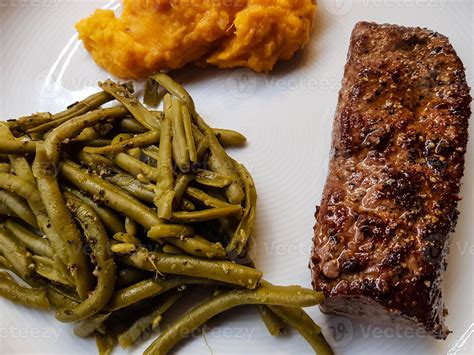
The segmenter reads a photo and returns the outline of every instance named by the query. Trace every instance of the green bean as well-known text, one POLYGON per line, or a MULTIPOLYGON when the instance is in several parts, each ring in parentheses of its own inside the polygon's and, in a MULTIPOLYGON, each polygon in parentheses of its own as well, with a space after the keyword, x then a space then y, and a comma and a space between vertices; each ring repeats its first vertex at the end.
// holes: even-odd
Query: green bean
POLYGON ((228 203, 216 198, 209 195, 203 191, 196 188, 190 186, 186 190, 186 194, 191 197, 203 203, 205 206, 217 208, 230 206, 228 203))
MULTIPOLYGON (((51 305, 55 307, 66 305, 74 305, 80 302, 78 296, 71 293, 59 287, 52 283, 46 281, 42 278, 35 275, 33 275, 27 279, 23 279, 29 286, 36 289, 40 288, 45 290, 48 299, 51 305)), ((16 272, 12 268, 7 266, 6 268, 11 271, 16 272)), ((22 277, 18 273, 17 276, 22 277)), ((58 265, 58 263, 55 264, 58 265)))
POLYGON ((133 116, 137 121, 145 127, 150 130, 160 131, 160 124, 159 120, 153 113, 146 109, 132 93, 125 87, 121 85, 115 83, 110 80, 106 80, 105 82, 99 83, 100 87, 111 95, 125 107, 133 116))
POLYGON ((146 128, 133 118, 125 118, 119 122, 118 127, 121 132, 130 133, 144 133, 148 131, 147 128, 146 128))
POLYGON ((199 170, 196 174, 195 179, 199 184, 207 186, 219 188, 223 188, 230 185, 232 181, 231 177, 210 171, 206 170, 199 170))
POLYGON ((116 172, 109 176, 103 176, 106 180, 111 182, 129 193, 133 196, 140 200, 149 203, 154 203, 155 193, 147 189, 146 185, 137 180, 131 176, 125 173, 120 172, 116 172))
POLYGON ((166 355, 178 342, 182 340, 194 330, 216 315, 234 307, 247 304, 261 304, 280 305, 294 307, 304 307, 313 306, 321 302, 323 298, 322 294, 311 290, 295 286, 271 286, 267 287, 261 287, 254 290, 233 290, 225 292, 205 302, 188 312, 180 319, 167 329, 161 333, 159 337, 145 350, 144 355, 166 355))
POLYGON ((75 322, 86 319, 99 312, 108 302, 113 294, 116 268, 113 256, 110 250, 110 243, 104 227, 99 218, 93 209, 70 193, 65 192, 66 199, 76 218, 81 224, 92 251, 96 265, 94 274, 97 278, 97 285, 95 289, 89 297, 76 307, 72 309, 68 308, 62 308, 56 311, 56 318, 63 322, 75 322))
POLYGON ((181 212, 173 212, 172 215, 171 220, 176 223, 192 223, 211 220, 217 219, 223 217, 234 215, 238 215, 242 213, 242 209, 240 205, 229 205, 226 207, 222 207, 190 212, 185 211, 181 212))
MULTIPOLYGON (((72 139, 76 142, 81 142, 79 141, 98 139, 102 137, 102 136, 106 134, 106 131, 103 135, 98 132, 103 130, 102 129, 101 127, 97 131, 96 128, 98 125, 100 127, 100 124, 96 124, 95 126, 85 128, 78 134, 72 139)), ((105 127, 109 128, 109 124, 105 127)))
POLYGON ((279 336, 285 334, 286 330, 285 325, 281 319, 267 306, 263 305, 257 305, 257 309, 261 318, 263 321, 267 329, 272 336, 279 336))
POLYGON ((167 75, 163 73, 157 73, 149 78, 157 82, 170 93, 174 96, 178 98, 185 104, 186 104, 191 111, 192 112, 196 109, 193 101, 191 97, 187 91, 180 85, 167 75))
POLYGON ((34 185, 36 185, 36 181, 31 170, 31 167, 29 163, 26 158, 17 156, 12 156, 12 154, 9 158, 14 174, 33 184, 34 185))
POLYGON ((32 258, 34 262, 35 268, 36 273, 41 276, 51 281, 62 284, 68 286, 75 287, 74 280, 68 272, 68 271, 65 267, 64 270, 60 269, 60 263, 56 263, 53 259, 47 257, 34 255, 32 258))
POLYGON ((106 173, 114 172, 119 171, 123 172, 123 170, 117 168, 114 162, 110 159, 104 156, 96 154, 92 154, 83 152, 80 152, 77 156, 77 158, 81 164, 86 166, 92 171, 100 175, 105 175, 103 170, 107 170, 106 173))
POLYGON ((257 195, 254 182, 249 172, 243 165, 236 162, 236 166, 239 172, 241 178, 244 184, 245 194, 245 206, 243 216, 227 247, 227 253, 232 258, 241 255, 252 233, 252 230, 254 226, 256 217, 256 211, 257 195))
POLYGON ((159 142, 160 134, 155 131, 148 131, 148 132, 140 134, 128 139, 124 140, 119 143, 117 143, 102 147, 85 147, 84 151, 88 153, 100 154, 111 153, 116 153, 123 152, 131 148, 147 146, 159 142))
POLYGON ((22 278, 27 279, 33 274, 34 270, 34 265, 30 254, 23 245, 13 238, 5 228, 2 224, 0 227, 0 252, 8 261, 12 265, 15 272, 19 274, 22 278))
MULTIPOLYGON (((256 307, 258 312, 268 331, 272 336, 276 336, 283 335, 286 331, 286 325, 283 320, 276 315, 267 305, 257 305, 256 307)), ((262 279, 259 283, 263 286, 274 286, 262 279)), ((247 266, 255 268, 255 265, 251 259, 247 266)))
POLYGON ((187 285, 215 285, 216 281, 204 278, 181 276, 175 276, 163 279, 159 279, 153 278, 144 280, 123 289, 116 291, 109 303, 104 309, 108 311, 115 311, 126 307, 138 302, 161 294, 173 289, 185 287, 187 285))
MULTIPOLYGON (((221 145, 227 145, 232 146, 241 145, 245 143, 246 139, 243 135, 238 132, 230 130, 218 129, 213 128, 212 131, 216 137, 219 141, 221 145)), ((195 142, 198 143, 204 139, 204 135, 202 133, 193 123, 192 125, 192 131, 195 142)), ((198 156, 199 158, 199 153, 198 156)))
POLYGON ((47 282, 47 281, 35 274, 34 274, 28 278, 24 278, 20 275, 12 268, 7 267, 7 270, 12 272, 13 273, 20 279, 30 287, 33 288, 45 289, 51 285, 53 284, 47 282))
POLYGON ((6 173, 10 173, 11 169, 11 167, 10 163, 0 163, 0 172, 6 173))
POLYGON ((107 230, 113 234, 125 231, 124 225, 121 218, 112 210, 108 208, 100 206, 92 199, 75 189, 69 188, 64 188, 68 191, 73 194, 84 202, 89 205, 89 207, 93 208, 96 213, 100 218, 107 230))
POLYGON ((155 195, 153 191, 148 190, 145 185, 138 181, 130 175, 126 173, 122 170, 115 166, 113 161, 100 155, 81 152, 79 156, 80 161, 94 172, 100 175, 106 180, 111 182, 129 193, 133 196, 143 201, 152 203, 155 195))
POLYGON ((2 255, 0 255, 0 268, 2 268, 6 269, 11 270, 13 269, 13 265, 2 255))
POLYGON ((82 138, 86 140, 87 136, 82 135, 89 130, 91 131, 91 136, 92 134, 96 137, 91 137, 88 139, 99 139, 108 135, 115 127, 116 123, 114 122, 109 122, 105 121, 107 122, 102 122, 95 125, 89 128, 84 129, 82 133, 78 136, 77 135, 76 139, 82 138))
POLYGON ((117 277, 115 285, 116 289, 120 288, 124 288, 143 280, 149 277, 149 273, 144 271, 129 267, 121 267, 117 273, 117 277))
POLYGON ((183 210, 188 212, 192 212, 196 211, 196 207, 193 202, 188 199, 184 198, 183 198, 181 203, 182 207, 183 210))
POLYGON ((101 334, 97 332, 95 333, 96 345, 98 350, 98 354, 101 355, 111 355, 113 351, 115 345, 115 341, 113 337, 111 335, 105 334, 101 334))
POLYGON ((117 135, 112 139, 111 145, 112 144, 116 144, 120 143, 125 140, 132 138, 134 136, 131 134, 125 133, 121 133, 117 135))
POLYGON ((2 188, 12 192, 26 199, 36 217, 41 232, 46 235, 52 246, 55 253, 55 257, 66 265, 68 263, 67 250, 67 244, 65 240, 59 236, 52 226, 45 207, 42 202, 41 197, 36 188, 36 186, 14 175, 2 173, 0 173, 0 188, 2 188))
MULTIPOLYGON (((297 307, 285 307, 274 305, 269 305, 268 308, 279 318, 284 322, 294 328, 302 335, 317 354, 332 354, 332 351, 321 333, 320 327, 316 325, 309 315, 302 309, 297 307)), ((262 279, 261 284, 265 287, 272 287, 272 284, 262 279)))
POLYGON ((145 299, 155 296, 162 293, 163 287, 159 280, 151 279, 143 280, 119 290, 115 291, 110 300, 108 304, 104 309, 108 311, 115 311, 121 309, 145 299))
POLYGON ((141 244, 140 240, 134 236, 137 234, 131 234, 127 232, 128 233, 116 233, 112 238, 123 243, 127 243, 132 244, 136 246, 140 246, 141 244))
POLYGON ((174 304, 182 297, 185 292, 181 291, 170 291, 162 301, 156 306, 146 315, 139 318, 117 337, 121 346, 124 348, 130 347, 147 329, 155 330, 158 326, 162 315, 174 304))
POLYGON ((206 278, 238 285, 251 289, 255 288, 262 276, 261 272, 255 269, 240 265, 227 261, 213 261, 185 255, 172 255, 161 253, 154 253, 142 248, 130 255, 119 257, 119 261, 127 265, 142 269, 149 271, 157 271, 157 272, 206 278))
POLYGON ((126 233, 130 234, 128 235, 136 236, 138 233, 138 226, 136 222, 128 217, 125 217, 125 227, 126 233))
POLYGON ((119 153, 114 155, 112 159, 118 166, 124 170, 132 175, 137 176, 141 175, 145 176, 149 180, 153 182, 159 179, 160 172, 155 168, 148 165, 140 160, 133 157, 126 153, 119 153))
MULTIPOLYGON (((147 329, 154 330, 161 319, 161 314, 174 303, 188 284, 222 286, 212 299, 188 313, 154 342, 147 353, 164 354, 193 329, 220 312, 241 304, 255 304, 271 335, 279 335, 287 325, 295 327, 317 352, 330 352, 320 330, 300 307, 315 304, 323 299, 322 294, 297 287, 276 287, 262 280, 262 273, 254 268, 232 262, 235 257, 245 257, 255 219, 256 193, 252 178, 245 168, 228 156, 223 146, 243 145, 247 139, 236 131, 210 128, 197 112, 193 101, 185 89, 165 74, 159 73, 147 82, 146 101, 159 98, 158 85, 169 91, 163 98, 163 112, 149 110, 133 96, 133 87, 117 84, 109 80, 100 84, 103 91, 54 116, 46 114, 0 125, 0 214, 19 216, 41 232, 39 237, 14 219, 3 218, 0 229, 13 244, 0 240, 0 264, 20 276, 33 288, 41 290, 46 301, 57 308, 56 317, 63 322, 81 322, 74 331, 81 337, 95 334, 99 353, 111 354, 118 334, 121 345, 128 347, 147 329), (109 101, 115 98, 123 106, 101 109, 101 100, 109 101), (165 301, 148 309, 146 305, 157 301, 155 297, 170 291, 172 296, 157 299, 165 301), (90 258, 82 251, 83 241, 92 251, 90 258), (32 270, 25 276, 25 262, 29 257, 32 270), (226 247, 214 241, 225 233, 226 247), (35 156, 32 170, 26 153, 35 156), (83 168, 69 160, 68 155, 89 169, 83 168), (147 246, 144 233, 154 242, 147 246), (2 256, 13 245, 18 249, 2 256), (118 324, 126 325, 128 329, 116 329, 118 324), (21 136, 28 129, 33 135, 21 136), (199 166, 210 170, 195 170, 199 166), (117 271, 114 260, 120 265, 117 271)), ((0 291, 7 289, 0 275, 0 291)))
POLYGON ((76 103, 71 106, 66 110, 56 114, 52 116, 50 121, 43 124, 27 130, 28 133, 46 132, 59 126, 65 122, 77 116, 83 115, 90 111, 94 110, 98 108, 105 103, 111 101, 112 97, 106 93, 102 92, 99 92, 88 97, 82 101, 76 103))
POLYGON ((102 195, 106 202, 113 208, 127 215, 128 217, 138 219, 137 221, 149 229, 155 225, 163 222, 150 210, 148 208, 116 188, 112 185, 110 185, 101 179, 90 174, 84 172, 71 162, 66 162, 61 165, 61 172, 70 182, 79 187, 92 194, 102 195))
POLYGON ((14 221, 10 219, 5 222, 5 226, 8 231, 18 240, 25 245, 26 248, 36 255, 43 256, 51 258, 53 257, 53 251, 49 242, 45 239, 32 232, 19 223, 14 221))
POLYGON ((9 207, 3 204, 0 204, 0 215, 11 217, 17 217, 15 213, 8 208, 9 207))
POLYGON ((36 289, 23 287, 16 283, 13 279, 8 273, 4 272, 0 272, 0 296, 5 298, 13 302, 29 307, 47 310, 50 306, 44 289, 36 289))
POLYGON ((42 133, 28 133, 28 135, 23 136, 24 139, 28 138, 32 140, 33 141, 43 141, 44 139, 44 134, 42 133))
POLYGON ((268 306, 274 313, 288 324, 294 328, 302 335, 317 354, 326 355, 334 354, 320 331, 320 329, 302 308, 294 307, 268 306))
MULTIPOLYGON (((0 172, 0 188, 4 189, 13 193, 23 198, 29 202, 33 202, 29 206, 39 204, 41 200, 36 190, 34 185, 23 179, 15 175, 6 173, 0 172)), ((34 212, 37 208, 30 207, 34 212)))
POLYGON ((123 107, 113 107, 111 108, 101 109, 89 112, 83 115, 72 118, 66 122, 65 122, 53 130, 47 137, 45 141, 45 149, 49 158, 53 164, 57 164, 60 156, 60 148, 63 141, 74 137, 81 132, 84 128, 89 127, 107 118, 114 118, 121 117, 127 113, 127 110, 123 107))
POLYGON ((63 298, 67 299, 72 302, 70 303, 76 303, 77 305, 81 301, 75 290, 67 288, 60 287, 55 285, 51 283, 49 283, 47 287, 47 288, 53 290, 51 291, 55 293, 62 296, 63 298))
POLYGON ((212 259, 214 257, 218 259, 225 257, 221 257, 225 251, 220 243, 213 243, 204 238, 198 236, 179 238, 170 238, 166 239, 167 242, 176 246, 180 248, 190 255, 212 259))
POLYGON ((25 222, 34 228, 38 228, 36 218, 34 214, 26 201, 20 197, 8 191, 0 190, 0 203, 3 204, 11 210, 14 214, 20 218, 25 222))
POLYGON ((203 158, 204 154, 209 150, 209 143, 207 139, 202 139, 197 145, 197 153, 198 161, 203 158))
MULTIPOLYGON (((136 159, 141 160, 142 154, 141 148, 135 147, 137 148, 132 148, 127 150, 126 153, 136 159)), ((145 164, 149 165, 148 163, 145 164)), ((142 180, 141 178, 140 180, 142 180)))
POLYGON ((162 224, 153 227, 150 229, 147 235, 150 239, 158 240, 162 238, 175 237, 179 238, 183 237, 192 236, 194 233, 194 229, 191 227, 183 225, 174 225, 162 224))
POLYGON ((76 307, 79 302, 79 300, 75 300, 70 297, 55 287, 52 287, 52 285, 48 285, 46 289, 47 297, 50 303, 51 304, 55 307, 76 307))
POLYGON ((212 130, 199 115, 196 115, 196 119, 199 129, 203 131, 208 141, 211 152, 211 156, 209 158, 209 164, 212 171, 222 173, 231 177, 232 183, 225 190, 226 195, 230 203, 235 204, 240 204, 244 198, 244 193, 241 185, 242 183, 240 178, 236 170, 234 163, 220 144, 217 138, 212 130))
POLYGON ((25 132, 29 129, 36 126, 50 122, 53 118, 52 114, 48 112, 38 112, 40 113, 35 113, 29 116, 26 116, 13 120, 6 121, 9 127, 11 131, 19 131, 20 133, 25 132))
POLYGON ((141 224, 146 228, 149 229, 155 225, 163 223, 161 219, 149 208, 141 203, 136 199, 132 197, 119 188, 107 182, 95 175, 83 171, 78 165, 66 160, 60 164, 60 172, 63 178, 76 187, 92 195, 97 196, 99 200, 115 210, 120 212, 141 224))
POLYGON ((37 180, 38 188, 49 218, 54 229, 59 236, 65 241, 64 245, 68 261, 68 266, 70 271, 74 278, 78 294, 83 299, 85 299, 92 286, 92 280, 82 242, 80 233, 69 210, 68 210, 54 172, 52 161, 48 158, 44 145, 38 145, 33 166, 33 172, 37 180))
POLYGON ((118 254, 128 254, 135 251, 137 249, 135 244, 129 243, 115 243, 117 244, 113 244, 111 247, 112 252, 118 254))
POLYGON ((246 143, 247 139, 245 136, 238 132, 232 130, 224 129, 220 129, 214 128, 213 130, 220 143, 223 145, 230 146, 240 146, 246 143))
MULTIPOLYGON (((184 126, 181 108, 182 104, 179 99, 173 97, 171 100, 171 108, 169 109, 169 113, 171 117, 172 127, 172 146, 173 156, 177 166, 181 172, 188 173, 190 168, 190 164, 189 151, 187 145, 187 139, 185 131, 184 126)), ((165 112, 166 115, 166 109, 165 112)))
POLYGON ((27 154, 34 153, 36 149, 36 145, 37 141, 21 140, 6 140, 0 139, 0 154, 7 154, 22 155, 27 154))
POLYGON ((186 145, 188 150, 190 161, 194 163, 198 161, 196 146, 192 129, 192 123, 191 116, 188 109, 185 105, 181 105, 181 113, 186 140, 186 145))
POLYGON ((194 180, 194 176, 189 174, 178 174, 178 175, 175 180, 174 189, 174 201, 175 209, 180 204, 183 197, 189 184, 194 180))
POLYGON ((99 313, 92 316, 78 324, 75 325, 73 330, 75 335, 82 338, 85 338, 91 335, 101 327, 102 327, 105 321, 110 317, 111 313, 99 313))
POLYGON ((73 148, 78 148, 76 149, 81 150, 85 147, 101 147, 106 146, 111 144, 111 140, 109 139, 99 138, 97 139, 83 140, 79 141, 75 140, 70 141, 69 146, 73 146, 73 148))
POLYGON ((155 80, 147 79, 145 87, 144 96, 144 103, 149 106, 154 107, 158 106, 159 102, 160 102, 160 98, 158 94, 158 84, 155 80))
POLYGON ((35 288, 42 288, 44 285, 44 281, 36 276, 38 275, 33 274, 27 278, 23 277, 15 268, 2 254, 1 249, 0 251, 0 268, 2 268, 13 273, 20 279, 29 286, 35 288))
POLYGON ((8 122, 6 122, 0 121, 0 139, 3 140, 11 140, 13 141, 17 139, 15 137, 10 129, 8 122))
POLYGON ((183 254, 183 250, 173 245, 171 245, 167 244, 162 247, 162 252, 169 254, 176 254, 178 255, 183 254))
POLYGON ((164 112, 163 111, 155 110, 150 110, 151 113, 154 114, 155 117, 160 121, 162 120, 164 116, 164 112))
POLYGON ((47 297, 49 302, 54 308, 59 307, 61 307, 65 305, 75 305, 67 299, 49 289, 46 289, 47 297))
POLYGON ((224 259, 226 256, 226 252, 224 247, 219 243, 212 243, 202 237, 195 235, 197 236, 189 237, 176 238, 172 240, 167 241, 178 247, 193 256, 211 259, 224 259))
POLYGON ((171 130, 172 128, 171 98, 169 95, 165 95, 164 100, 164 110, 165 114, 161 129, 160 146, 157 164, 158 175, 157 180, 157 198, 155 203, 157 207, 158 215, 160 218, 169 220, 171 217, 174 195, 173 184, 174 186, 173 177, 172 146, 171 130))
POLYGON ((159 160, 159 156, 158 151, 159 153, 159 148, 153 145, 148 146, 150 147, 144 148, 143 147, 142 152, 149 157, 157 161, 159 160))

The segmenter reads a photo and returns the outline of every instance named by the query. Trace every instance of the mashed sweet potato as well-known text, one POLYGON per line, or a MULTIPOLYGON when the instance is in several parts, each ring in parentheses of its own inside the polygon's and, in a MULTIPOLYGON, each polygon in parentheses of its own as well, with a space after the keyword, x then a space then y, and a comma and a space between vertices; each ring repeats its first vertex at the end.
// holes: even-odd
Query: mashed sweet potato
POLYGON ((80 38, 97 63, 116 76, 124 78, 140 79, 160 70, 180 68, 191 62, 212 64, 222 68, 241 67, 248 67, 258 72, 271 70, 278 59, 289 59, 308 42, 313 24, 315 6, 312 0, 124 0, 123 13, 118 19, 111 10, 98 10, 91 16, 82 20, 76 25, 80 38))

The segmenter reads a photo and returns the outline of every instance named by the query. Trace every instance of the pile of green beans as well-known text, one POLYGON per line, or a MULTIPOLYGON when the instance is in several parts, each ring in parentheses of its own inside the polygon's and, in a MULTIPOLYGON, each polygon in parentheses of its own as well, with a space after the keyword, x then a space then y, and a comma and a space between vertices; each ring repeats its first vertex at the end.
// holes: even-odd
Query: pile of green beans
POLYGON ((239 305, 253 305, 271 335, 278 336, 293 328, 301 334, 317 354, 333 354, 319 328, 302 308, 319 304, 324 298, 322 293, 296 286, 275 286, 262 279, 262 272, 255 268, 249 256, 249 249, 256 217, 257 191, 251 175, 247 169, 228 155, 225 147, 243 145, 247 138, 232 130, 211 128, 197 112, 195 103, 187 91, 167 75, 159 72, 148 80, 143 104, 134 94, 131 84, 119 84, 109 80, 99 84, 102 90, 56 114, 40 113, 0 123, 0 270, 0 296, 18 304, 39 309, 55 309, 57 321, 75 323, 74 332, 78 337, 95 337, 99 354, 110 354, 116 344, 128 349, 151 332, 160 333, 161 318, 177 312, 183 316, 161 332, 144 354, 166 354, 188 334, 218 314, 239 305), (183 295, 205 295, 209 296, 190 311, 183 295), (149 106, 157 106, 162 100, 163 111, 149 110, 149 106), (22 279, 28 286, 17 284, 11 273, 22 279))

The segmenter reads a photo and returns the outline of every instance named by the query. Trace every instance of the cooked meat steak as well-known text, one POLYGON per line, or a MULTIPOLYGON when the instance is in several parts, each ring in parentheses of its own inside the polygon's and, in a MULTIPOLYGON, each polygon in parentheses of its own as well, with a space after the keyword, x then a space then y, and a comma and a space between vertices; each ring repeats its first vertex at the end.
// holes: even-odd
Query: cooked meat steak
POLYGON ((322 311, 382 323, 393 323, 422 328, 436 338, 445 339, 449 332, 444 323, 445 311, 441 291, 442 274, 445 269, 450 235, 456 223, 458 195, 464 167, 464 158, 468 137, 468 123, 471 99, 465 77, 463 65, 446 37, 425 29, 361 22, 356 25, 352 33, 349 52, 334 122, 332 152, 328 175, 320 207, 317 209, 311 265, 314 289, 324 291, 327 297, 321 307, 322 311))

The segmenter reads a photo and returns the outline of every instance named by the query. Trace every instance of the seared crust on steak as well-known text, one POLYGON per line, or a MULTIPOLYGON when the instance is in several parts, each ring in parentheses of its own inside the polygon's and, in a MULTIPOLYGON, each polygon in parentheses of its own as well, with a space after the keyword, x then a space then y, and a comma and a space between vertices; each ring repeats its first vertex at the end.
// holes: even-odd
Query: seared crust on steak
POLYGON ((332 157, 321 204, 317 211, 311 265, 314 289, 325 292, 327 298, 320 308, 324 311, 384 323, 395 322, 414 327, 421 327, 434 337, 444 340, 449 332, 444 323, 444 308, 441 291, 442 274, 445 269, 450 235, 456 225, 458 196, 464 165, 464 158, 468 137, 468 122, 471 102, 463 65, 446 37, 425 29, 360 22, 354 28, 334 122, 332 157))

